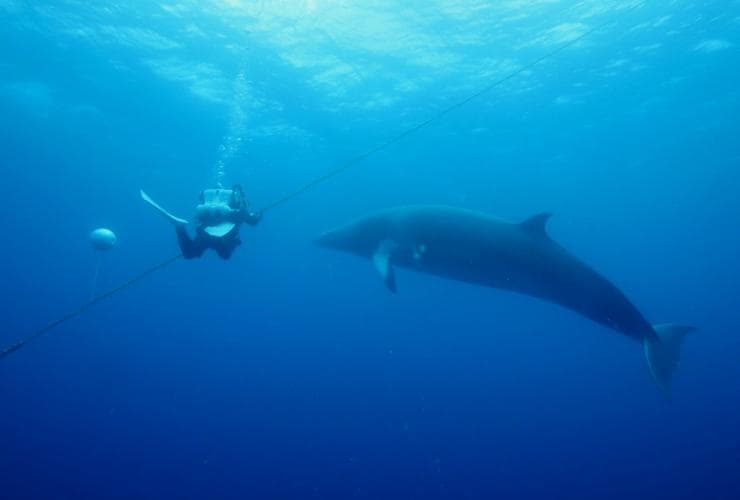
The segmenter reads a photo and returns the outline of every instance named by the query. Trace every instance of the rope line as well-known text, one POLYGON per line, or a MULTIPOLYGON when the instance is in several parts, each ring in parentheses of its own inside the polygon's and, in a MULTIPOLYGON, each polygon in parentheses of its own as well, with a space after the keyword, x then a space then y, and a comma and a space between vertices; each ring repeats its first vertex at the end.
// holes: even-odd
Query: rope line
POLYGON ((484 87, 478 91, 432 115, 432 116, 352 158, 339 166, 317 177, 295 190, 279 198, 263 207, 262 212, 266 212, 295 198, 312 189, 316 186, 329 180, 343 173, 369 157, 401 141, 411 135, 437 121, 454 111, 548 59, 556 55, 609 25, 618 23, 621 19, 643 4, 640 2, 636 2, 618 18, 606 21, 595 26, 574 38, 562 44, 556 48, 521 66, 510 73, 484 87))
POLYGON ((52 330, 58 326, 72 319, 81 314, 91 307, 109 298, 118 292, 134 284, 152 274, 166 267, 179 259, 182 255, 178 254, 146 270, 130 279, 100 295, 94 297, 80 306, 31 334, 9 345, 0 351, 0 359, 2 359, 52 330))

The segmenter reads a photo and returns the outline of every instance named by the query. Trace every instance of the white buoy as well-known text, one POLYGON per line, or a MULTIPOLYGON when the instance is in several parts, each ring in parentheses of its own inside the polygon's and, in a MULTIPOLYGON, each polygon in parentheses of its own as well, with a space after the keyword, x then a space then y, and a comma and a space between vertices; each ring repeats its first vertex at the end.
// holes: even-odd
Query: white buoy
POLYGON ((106 251, 112 248, 117 243, 117 238, 114 232, 106 228, 98 228, 91 232, 89 238, 94 249, 101 251, 106 251))
POLYGON ((92 246, 96 251, 97 256, 94 276, 90 298, 91 300, 94 298, 101 264, 101 254, 109 250, 114 247, 118 239, 112 230, 105 228, 99 228, 92 231, 89 236, 90 242, 92 246))

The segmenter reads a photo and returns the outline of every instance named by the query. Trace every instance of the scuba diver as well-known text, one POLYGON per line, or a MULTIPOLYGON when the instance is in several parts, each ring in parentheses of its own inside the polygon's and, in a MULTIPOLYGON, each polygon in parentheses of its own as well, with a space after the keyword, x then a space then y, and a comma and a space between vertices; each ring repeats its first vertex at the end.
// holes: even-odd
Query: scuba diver
POLYGON ((142 198, 173 224, 176 232, 178 243, 184 258, 189 259, 201 257, 208 248, 212 249, 223 259, 229 259, 234 251, 241 243, 239 236, 239 227, 244 223, 254 226, 260 222, 262 216, 260 212, 251 212, 241 186, 237 184, 230 189, 215 188, 203 190, 200 194, 199 203, 196 208, 196 218, 198 222, 195 237, 191 238, 186 228, 188 221, 172 215, 154 201, 142 190, 140 193, 142 198))

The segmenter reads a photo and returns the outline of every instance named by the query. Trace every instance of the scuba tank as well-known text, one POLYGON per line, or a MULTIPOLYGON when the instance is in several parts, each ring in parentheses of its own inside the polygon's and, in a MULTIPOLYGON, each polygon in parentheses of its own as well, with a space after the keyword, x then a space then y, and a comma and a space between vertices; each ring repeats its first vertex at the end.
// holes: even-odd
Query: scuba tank
POLYGON ((240 189, 227 189, 216 188, 203 190, 201 194, 201 201, 196 208, 196 216, 206 233, 215 237, 222 237, 232 231, 240 220, 243 204, 243 200, 240 189))

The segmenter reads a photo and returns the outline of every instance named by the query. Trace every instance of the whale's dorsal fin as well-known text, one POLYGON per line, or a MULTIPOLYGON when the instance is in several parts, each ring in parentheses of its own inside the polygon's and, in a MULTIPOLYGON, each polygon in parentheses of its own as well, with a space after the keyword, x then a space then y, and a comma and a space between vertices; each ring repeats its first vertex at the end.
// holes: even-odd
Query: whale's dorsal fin
POLYGON ((549 237, 546 230, 546 226, 548 221, 553 214, 549 212, 542 212, 526 219, 520 223, 520 227, 531 234, 545 237, 549 237))
POLYGON ((397 244, 391 240, 383 240, 373 255, 373 262, 377 271, 379 272, 387 288, 394 293, 396 292, 396 286, 395 275, 391 260, 393 253, 397 247, 397 244))

